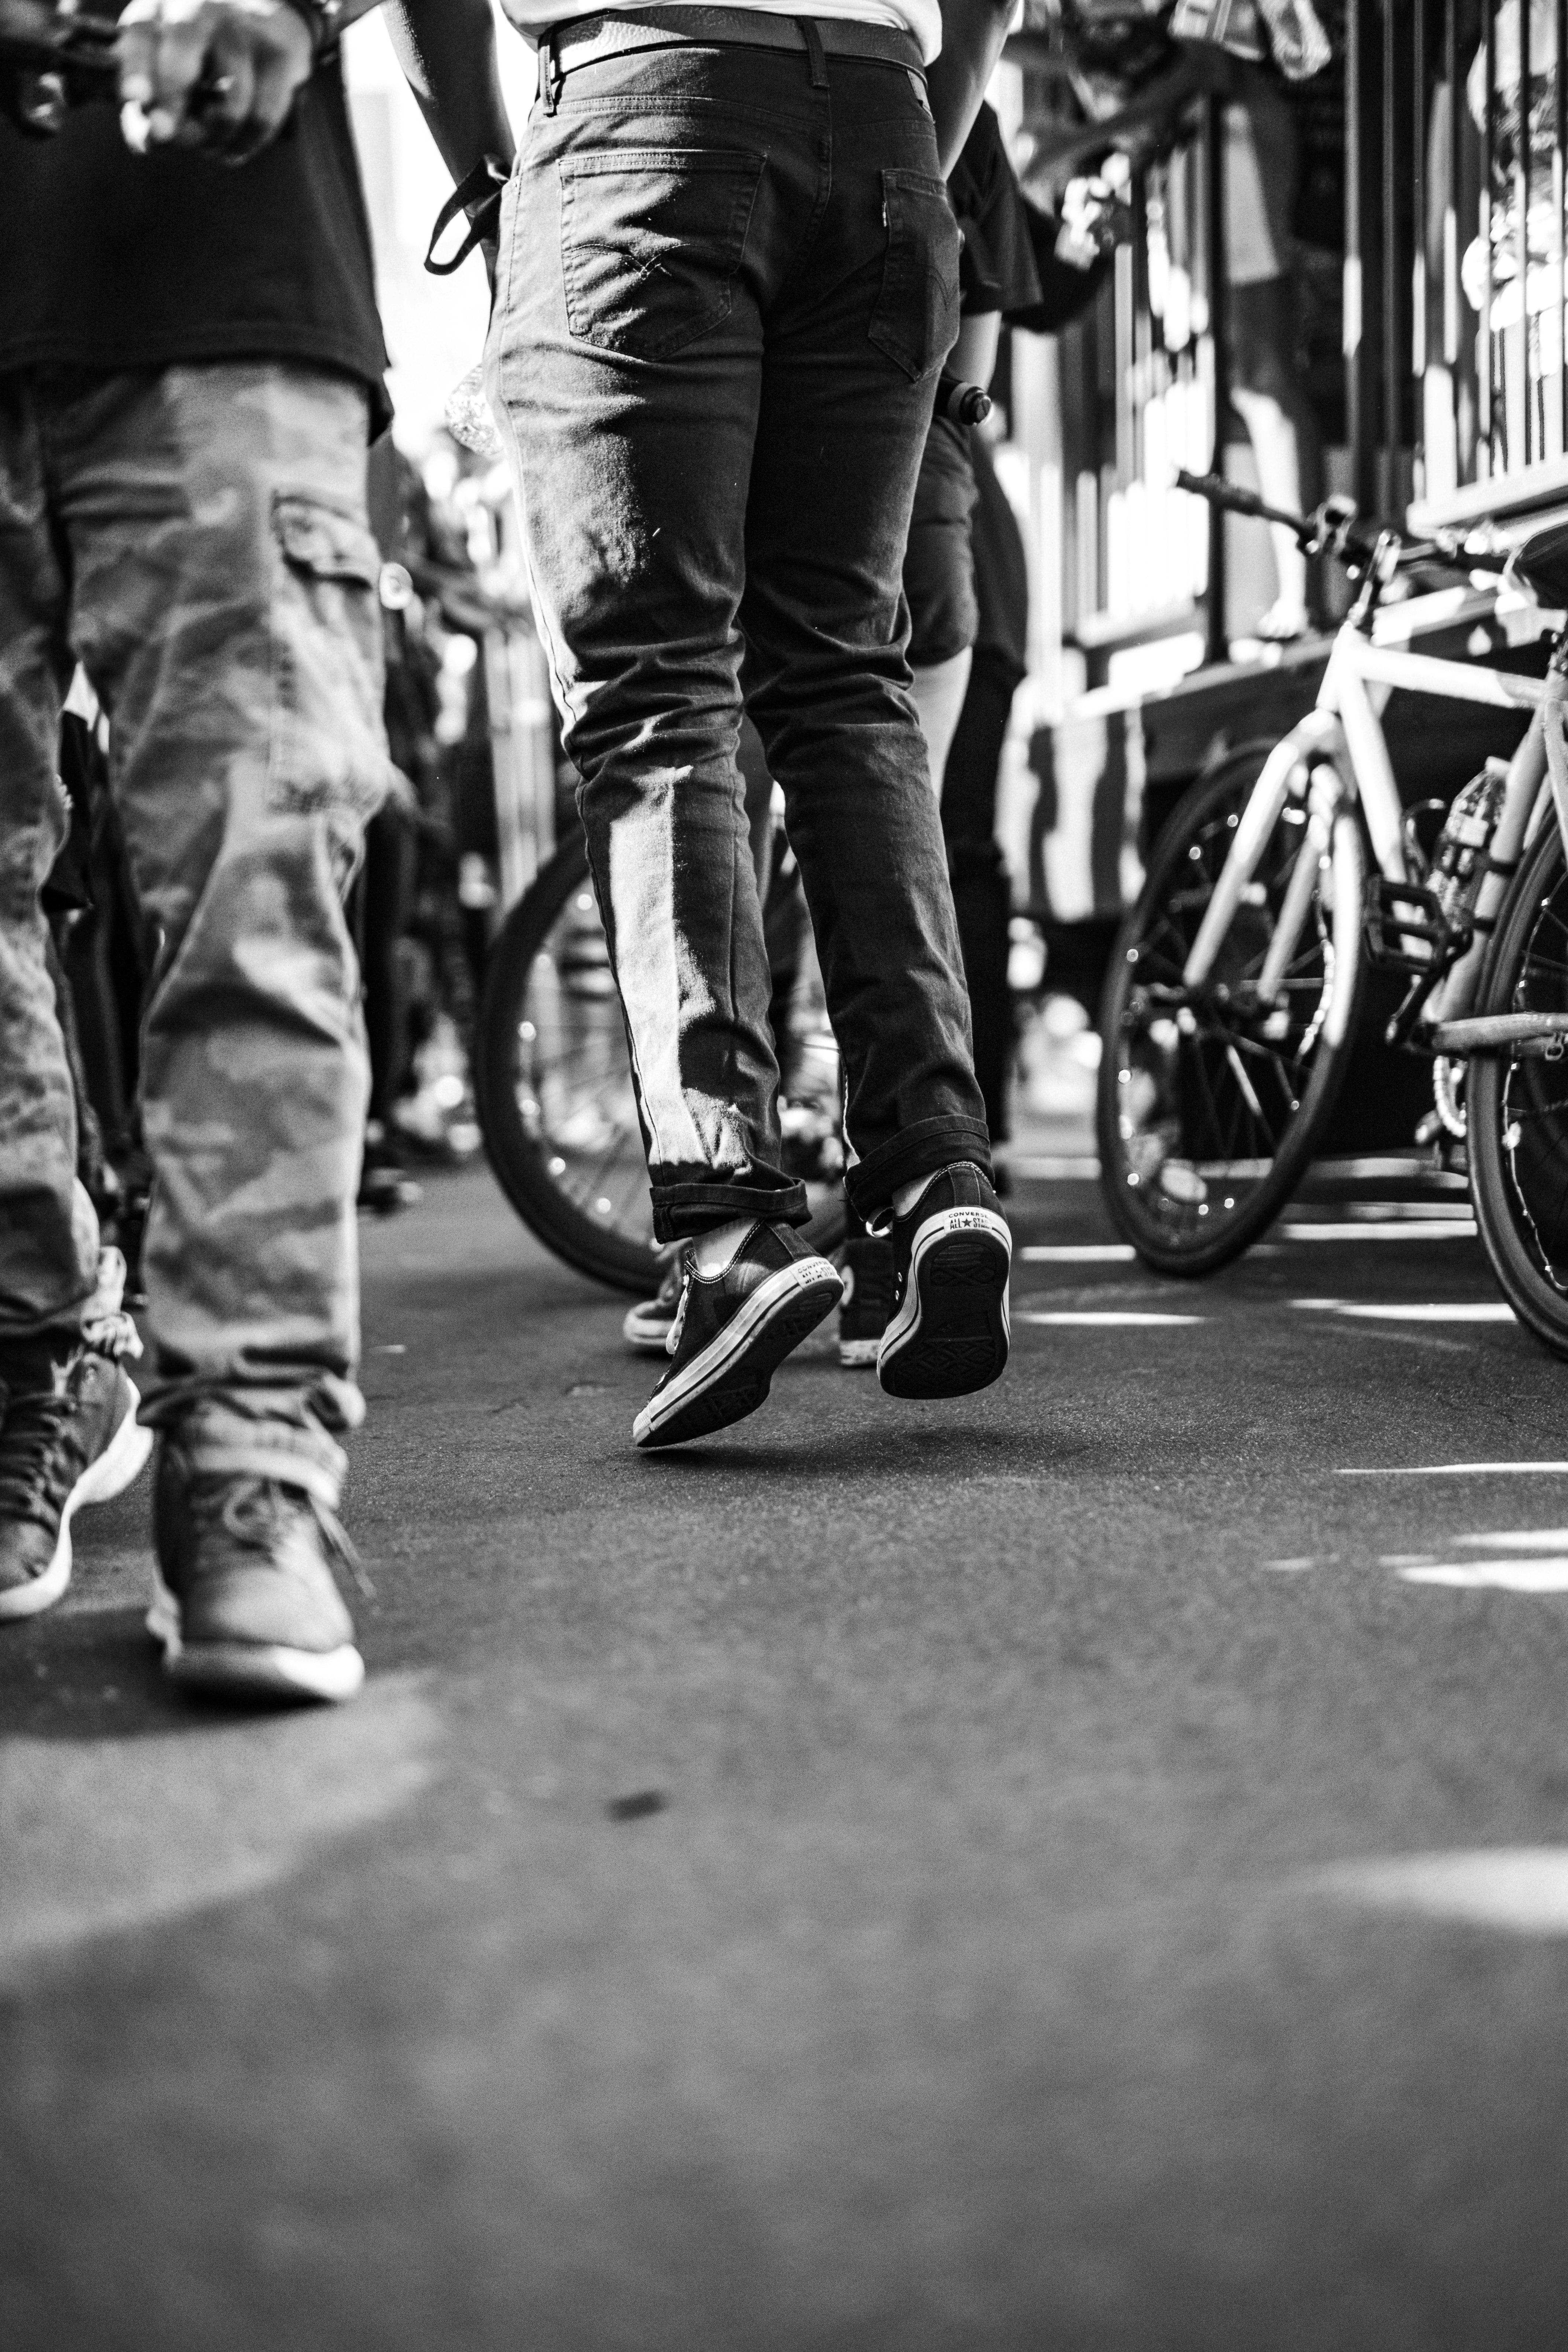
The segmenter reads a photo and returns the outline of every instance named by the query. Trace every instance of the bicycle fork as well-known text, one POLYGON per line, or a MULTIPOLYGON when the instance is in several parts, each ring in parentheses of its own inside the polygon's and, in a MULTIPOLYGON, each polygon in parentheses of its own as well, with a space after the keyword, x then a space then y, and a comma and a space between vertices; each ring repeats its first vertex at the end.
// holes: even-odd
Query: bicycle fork
MULTIPOLYGON (((1306 770, 1306 824, 1278 920, 1256 984, 1256 1001, 1262 1009, 1277 1008, 1311 905, 1312 894, 1325 859, 1331 860, 1333 944, 1336 958, 1354 953, 1362 916, 1358 865, 1352 838, 1338 824, 1345 796, 1342 778, 1327 755, 1342 748, 1342 733, 1333 713, 1317 709, 1272 751, 1240 816, 1233 843, 1184 968, 1183 985, 1193 991, 1205 985, 1278 822, 1291 797, 1301 797, 1300 775, 1306 770)), ((1340 1042, 1348 1017, 1350 991, 1335 991, 1328 1011, 1324 1031, 1331 1045, 1340 1042)))

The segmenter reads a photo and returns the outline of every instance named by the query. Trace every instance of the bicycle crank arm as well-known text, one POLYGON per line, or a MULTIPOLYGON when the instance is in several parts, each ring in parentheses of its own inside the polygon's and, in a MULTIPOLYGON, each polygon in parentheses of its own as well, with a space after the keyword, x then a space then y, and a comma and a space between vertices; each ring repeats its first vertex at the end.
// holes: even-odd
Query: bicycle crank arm
POLYGON ((1478 1016, 1440 1024, 1422 1036, 1419 1043, 1433 1053, 1450 1057, 1459 1057, 1529 1045, 1568 1040, 1568 1013, 1538 1013, 1478 1016))

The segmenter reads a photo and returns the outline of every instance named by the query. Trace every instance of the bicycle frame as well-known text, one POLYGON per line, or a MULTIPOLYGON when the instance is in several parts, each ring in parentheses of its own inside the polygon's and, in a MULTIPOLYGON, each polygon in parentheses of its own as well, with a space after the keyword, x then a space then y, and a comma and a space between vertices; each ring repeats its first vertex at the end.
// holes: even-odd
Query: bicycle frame
MULTIPOLYGON (((1548 772, 1559 824, 1568 846, 1568 757, 1563 730, 1568 677, 1554 665, 1542 681, 1380 645, 1353 614, 1338 633, 1314 709, 1271 752, 1238 822, 1237 833, 1184 969, 1184 986, 1203 989, 1274 828, 1292 798, 1307 803, 1306 831, 1256 992, 1261 1006, 1275 1005, 1309 908, 1318 866, 1333 850, 1336 817, 1348 803, 1360 802, 1378 868, 1390 883, 1409 882, 1400 802, 1379 714, 1394 688, 1451 700, 1534 710, 1535 718, 1510 763, 1503 800, 1476 908, 1477 936, 1435 988, 1414 1041, 1434 1052, 1460 1055, 1505 1043, 1493 1022, 1464 1020, 1476 998, 1490 926, 1507 892, 1510 873, 1531 833, 1548 772)), ((1510 1041, 1557 1034, 1567 1024, 1563 1014, 1509 1017, 1510 1041)), ((1334 889, 1336 940, 1346 919, 1360 927, 1363 908, 1343 906, 1348 891, 1334 889)))

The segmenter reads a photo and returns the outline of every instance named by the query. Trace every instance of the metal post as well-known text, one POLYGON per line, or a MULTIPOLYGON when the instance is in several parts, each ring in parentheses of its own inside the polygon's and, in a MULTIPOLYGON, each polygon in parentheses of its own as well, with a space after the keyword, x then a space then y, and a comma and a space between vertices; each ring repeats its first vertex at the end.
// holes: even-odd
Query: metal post
MULTIPOLYGON (((1225 187, 1225 128, 1223 101, 1211 96, 1205 104, 1204 123, 1209 327, 1214 374, 1214 431, 1211 471, 1223 476, 1226 420, 1229 383, 1226 268, 1224 207, 1225 187)), ((1208 567, 1205 619, 1205 658, 1213 665, 1228 660, 1225 517, 1222 509, 1210 505, 1208 527, 1208 567)))

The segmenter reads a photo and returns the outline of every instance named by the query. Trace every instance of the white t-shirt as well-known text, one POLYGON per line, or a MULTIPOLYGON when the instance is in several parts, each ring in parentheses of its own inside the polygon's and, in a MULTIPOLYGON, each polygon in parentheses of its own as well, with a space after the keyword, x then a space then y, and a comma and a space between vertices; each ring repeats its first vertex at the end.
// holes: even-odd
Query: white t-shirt
MULTIPOLYGON (((717 4, 741 5, 763 14, 858 22, 909 32, 919 43, 923 61, 929 64, 942 48, 942 26, 939 0, 812 0, 803 8, 800 0, 717 0, 717 4)), ((507 16, 534 45, 544 29, 582 17, 616 12, 605 6, 605 0, 500 0, 507 16)), ((716 0, 657 0, 659 5, 715 5, 716 0)), ((635 12, 637 0, 624 0, 627 8, 635 12)))

